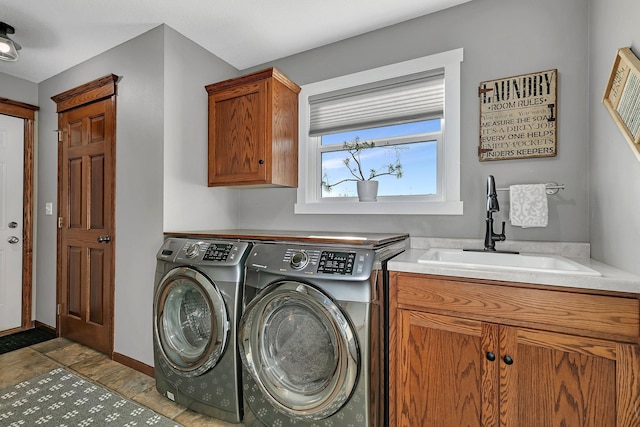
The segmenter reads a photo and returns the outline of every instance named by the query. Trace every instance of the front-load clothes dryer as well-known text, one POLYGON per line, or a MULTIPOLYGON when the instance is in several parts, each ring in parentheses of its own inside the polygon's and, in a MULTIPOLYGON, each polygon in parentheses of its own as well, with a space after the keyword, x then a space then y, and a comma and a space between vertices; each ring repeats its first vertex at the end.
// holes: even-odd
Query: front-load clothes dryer
POLYGON ((255 244, 246 262, 245 304, 238 331, 238 342, 243 364, 243 395, 245 402, 245 426, 250 427, 335 427, 339 426, 376 427, 384 425, 384 352, 384 300, 383 281, 387 259, 405 248, 388 248, 382 251, 361 247, 315 246, 287 243, 255 244))
POLYGON ((243 420, 243 412, 241 384, 241 364, 237 350, 236 331, 242 304, 242 286, 244 274, 244 262, 250 246, 248 242, 206 240, 182 238, 168 238, 158 252, 154 291, 153 314, 154 354, 156 386, 159 393, 177 403, 194 411, 223 420, 237 423, 243 420))

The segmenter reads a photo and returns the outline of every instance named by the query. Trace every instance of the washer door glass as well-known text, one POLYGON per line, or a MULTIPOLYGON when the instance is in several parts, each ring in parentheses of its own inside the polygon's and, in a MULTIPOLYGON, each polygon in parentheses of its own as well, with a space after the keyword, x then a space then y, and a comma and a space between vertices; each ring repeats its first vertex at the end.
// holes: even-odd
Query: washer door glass
POLYGON ((183 376, 193 376, 200 375, 213 367, 223 354, 229 329, 229 325, 226 308, 222 296, 217 288, 206 276, 194 269, 187 267, 181 267, 169 271, 160 282, 155 294, 154 307, 154 327, 155 337, 166 360, 174 369, 180 371, 183 376))
POLYGON ((276 408, 289 417, 297 419, 323 419, 335 413, 348 399, 356 385, 359 363, 359 355, 356 336, 348 320, 333 300, 321 291, 309 285, 298 282, 283 281, 277 283, 266 289, 247 306, 240 323, 240 350, 243 363, 261 389, 264 395, 276 408))

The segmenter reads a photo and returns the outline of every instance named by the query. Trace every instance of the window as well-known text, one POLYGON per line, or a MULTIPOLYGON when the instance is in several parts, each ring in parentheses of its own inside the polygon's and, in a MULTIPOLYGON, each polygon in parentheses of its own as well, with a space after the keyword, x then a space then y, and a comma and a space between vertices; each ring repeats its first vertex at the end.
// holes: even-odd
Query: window
POLYGON ((351 166, 357 167, 343 147, 343 143, 356 141, 373 143, 374 148, 363 151, 361 157, 363 173, 367 179, 372 168, 380 175, 375 178, 379 183, 378 198, 394 197, 419 196, 425 199, 436 199, 439 193, 437 172, 438 168, 438 151, 442 149, 441 126, 441 118, 414 122, 324 135, 320 137, 320 164, 322 176, 322 200, 339 197, 357 197, 355 179, 343 162, 349 158, 351 166), (401 165, 401 174, 395 169, 396 165, 401 165))
POLYGON ((460 65, 463 49, 459 49, 303 86, 300 96, 300 158, 298 198, 295 213, 364 214, 462 214, 462 203, 460 199, 460 65), (371 142, 374 147, 362 153, 362 163, 366 170, 374 169, 383 175, 375 178, 379 181, 378 203, 368 203, 365 211, 357 200, 353 178, 343 162, 348 156, 342 142, 355 140, 371 142), (402 166, 400 179, 396 169, 385 169, 385 165, 397 165, 397 159, 402 166))

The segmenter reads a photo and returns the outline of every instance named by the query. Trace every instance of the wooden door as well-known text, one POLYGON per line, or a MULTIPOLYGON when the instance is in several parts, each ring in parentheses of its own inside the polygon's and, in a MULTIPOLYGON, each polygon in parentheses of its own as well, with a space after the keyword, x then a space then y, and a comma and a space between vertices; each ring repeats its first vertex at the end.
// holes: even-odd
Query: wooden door
POLYGON ((640 390, 638 346, 570 335, 500 326, 501 370, 500 400, 501 426, 536 427, 544 426, 605 427, 640 426, 640 416, 637 412, 640 390), (508 356, 509 365, 503 359, 508 356))
POLYGON ((67 110, 59 114, 60 145, 59 178, 59 252, 58 259, 59 281, 58 295, 59 311, 58 325, 61 336, 79 342, 109 355, 113 352, 114 237, 115 179, 115 95, 107 98, 67 110))
POLYGON ((267 130, 266 125, 268 80, 262 80, 223 90, 209 95, 209 153, 208 180, 210 186, 239 184, 237 183, 260 184, 267 182, 267 171, 270 167, 270 157, 266 151, 267 130))
POLYGON ((408 310, 398 310, 397 348, 392 352, 390 379, 396 401, 390 404, 396 411, 389 425, 407 427, 429 426, 450 427, 497 426, 497 404, 487 404, 496 401, 497 387, 491 387, 492 383, 497 384, 497 368, 492 364, 485 364, 484 354, 497 347, 497 326, 476 321, 408 310))

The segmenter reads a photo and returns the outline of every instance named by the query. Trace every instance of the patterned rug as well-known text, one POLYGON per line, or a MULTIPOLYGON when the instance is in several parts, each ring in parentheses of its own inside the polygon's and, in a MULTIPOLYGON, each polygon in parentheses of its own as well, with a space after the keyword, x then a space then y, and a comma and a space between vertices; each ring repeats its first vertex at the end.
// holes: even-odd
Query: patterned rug
POLYGON ((153 411, 97 385, 75 376, 62 368, 58 368, 46 374, 18 384, 0 391, 0 425, 8 427, 24 427, 28 426, 61 427, 135 427, 149 426, 164 427, 182 427, 181 425, 153 411))

